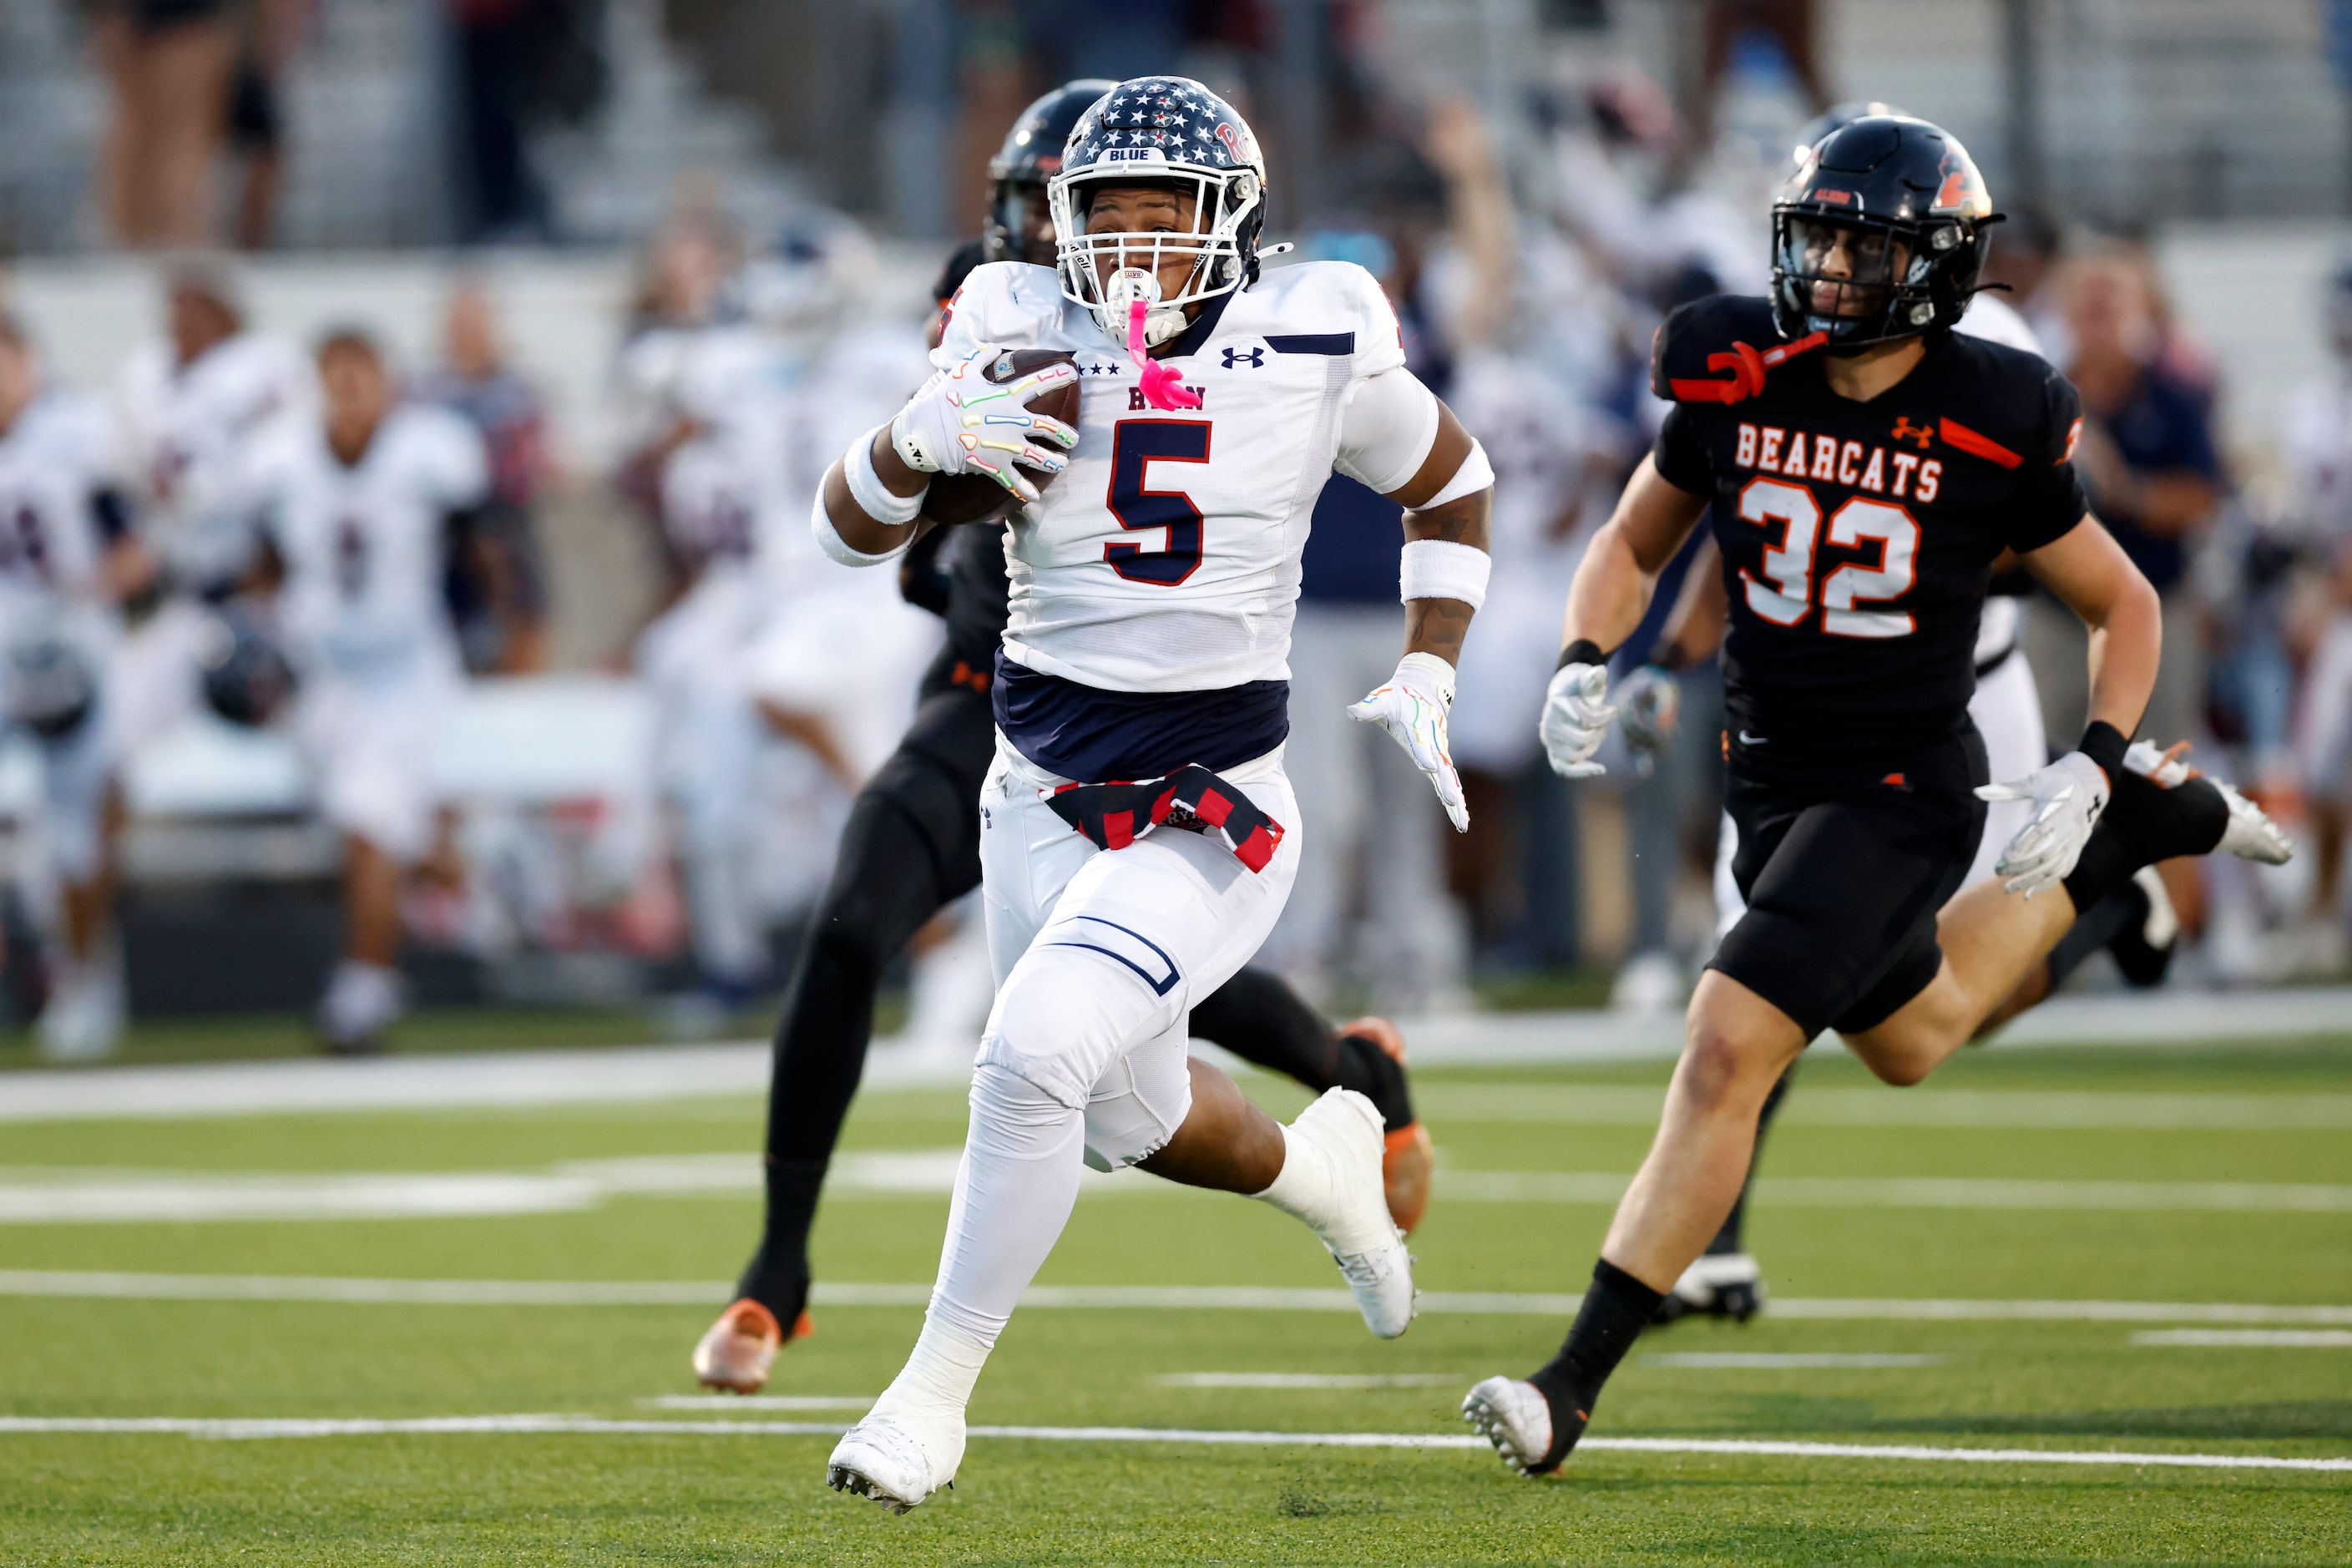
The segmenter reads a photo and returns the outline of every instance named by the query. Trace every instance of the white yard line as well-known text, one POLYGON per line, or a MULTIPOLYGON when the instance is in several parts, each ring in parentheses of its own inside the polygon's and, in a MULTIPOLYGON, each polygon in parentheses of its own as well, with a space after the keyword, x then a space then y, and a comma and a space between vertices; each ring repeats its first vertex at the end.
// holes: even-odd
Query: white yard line
MULTIPOLYGON (((739 1197, 758 1193, 761 1180, 756 1156, 732 1153, 622 1158, 564 1163, 538 1171, 412 1173, 139 1170, 0 1166, 0 1225, 340 1221, 375 1218, 486 1217, 593 1209, 618 1197, 739 1197)), ((1922 1210, 2157 1211, 2352 1213, 2352 1184, 2095 1181, 1882 1176, 1845 1178, 1765 1176, 1759 1178, 1759 1200, 1773 1206, 1922 1210)), ((960 1151, 935 1149, 845 1152, 833 1163, 826 1191, 837 1198, 941 1197, 952 1190, 960 1151)), ((1441 1202, 1613 1205, 1631 1179, 1621 1173, 1442 1171, 1437 1184, 1441 1202)), ((1082 1196, 1198 1200, 1207 1194, 1131 1171, 1082 1177, 1082 1196)))
MULTIPOLYGON (((535 1414, 388 1419, 57 1417, 0 1416, 0 1435, 180 1435, 196 1438, 242 1440, 388 1436, 546 1435, 835 1436, 846 1429, 843 1424, 749 1421, 667 1421, 535 1414)), ((1586 1437, 1579 1447, 1585 1450, 1985 1464, 2042 1464, 2352 1472, 2352 1458, 2220 1454, 1950 1447, 1744 1439, 1605 1437, 1586 1437)), ((1151 1443, 1253 1447, 1476 1450, 1488 1447, 1482 1437, 1453 1434, 1316 1433, 1108 1426, 973 1426, 969 1436, 1084 1443, 1151 1443)))
MULTIPOLYGON (((0 1298, 26 1298, 473 1306, 688 1306, 715 1308, 731 1297, 731 1282, 450 1279, 29 1270, 0 1270, 0 1298)), ((1807 1299, 1773 1297, 1766 1310, 1770 1319, 1855 1321, 2006 1321, 2352 1327, 2352 1306, 1939 1299, 1807 1299)), ((1342 1289, 1251 1287, 1114 1287, 1035 1286, 1022 1298, 1024 1310, 1138 1310, 1357 1311, 1350 1296, 1342 1289)), ((1581 1298, 1568 1293, 1425 1291, 1417 1300, 1425 1314, 1572 1317, 1581 1298)), ((816 1307, 922 1307, 931 1288, 920 1283, 864 1283, 819 1280, 811 1298, 816 1307)))
MULTIPOLYGON (((612 1104, 617 1108, 666 1100, 764 1093, 771 1049, 763 1041, 745 1043, 398 1057, 368 1062, 303 1060, 0 1072, 0 1122, 75 1120, 174 1119, 273 1114, 612 1104)), ((2340 1035, 2352 1013, 2352 987, 2324 987, 2217 995, 2169 994, 2153 1006, 2142 996, 2061 998, 2034 1010, 2005 1030, 1995 1048, 2103 1045, 2138 1047, 2340 1035)), ((1670 1058, 1681 1048, 1680 1019, 1625 1019, 1600 1010, 1454 1016, 1416 1022, 1411 1031, 1413 1058, 1419 1066, 1551 1065, 1670 1058)), ((969 1068, 953 1055, 914 1051, 886 1038, 868 1059, 862 1086, 868 1090, 959 1084, 969 1068)))
POLYGON ((2131 1336, 2133 1344, 2147 1346, 2290 1348, 2352 1348, 2352 1330, 2170 1330, 2137 1332, 2131 1336))
POLYGON ((1438 1386, 1461 1387, 1475 1380, 1457 1373, 1357 1374, 1251 1372, 1202 1372, 1162 1374, 1153 1380, 1161 1387, 1280 1390, 1379 1390, 1438 1386))
POLYGON ((1833 1369, 1883 1370, 1930 1367, 1942 1364, 1947 1358, 1933 1354, 1715 1352, 1675 1352, 1645 1355, 1641 1364, 1666 1368, 1721 1370, 1772 1370, 1833 1369))
MULTIPOLYGON (((2019 1131, 2339 1131, 2352 1128, 2352 1094, 2222 1094, 1943 1089, 1931 1084, 1916 1090, 1809 1086, 1787 1103, 1783 1124, 1891 1129, 1933 1127, 2019 1131)), ((1656 1126, 1663 1104, 1664 1088, 1531 1081, 1468 1083, 1441 1082, 1415 1087, 1415 1110, 1442 1132, 1447 1122, 1656 1126)))
MULTIPOLYGON (((2044 1180, 1881 1176, 1842 1178, 1763 1175, 1756 1183, 1757 1202, 1768 1207, 2087 1211, 2109 1210, 2352 1213, 2352 1184, 2044 1180)), ((1617 1202, 1631 1177, 1601 1173, 1440 1171, 1435 1188, 1439 1202, 1606 1204, 1617 1202)))
POLYGON ((638 1399, 637 1404, 646 1408, 716 1413, 725 1411, 783 1411, 804 1412, 842 1410, 866 1412, 874 1405, 876 1396, 771 1395, 742 1395, 729 1394, 708 1394, 656 1396, 638 1399))

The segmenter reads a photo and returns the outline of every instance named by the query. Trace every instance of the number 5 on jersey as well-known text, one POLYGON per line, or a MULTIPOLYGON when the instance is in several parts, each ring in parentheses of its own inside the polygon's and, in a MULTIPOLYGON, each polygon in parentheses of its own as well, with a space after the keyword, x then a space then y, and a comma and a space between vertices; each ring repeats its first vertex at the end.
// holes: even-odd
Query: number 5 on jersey
POLYGON ((1124 530, 1166 530, 1166 548, 1157 551, 1120 541, 1105 544, 1104 558, 1118 574, 1129 581, 1171 586, 1184 583, 1199 566, 1203 554, 1204 515, 1184 491, 1149 488, 1151 463, 1207 463, 1210 456, 1212 427, 1205 420, 1129 419, 1116 425, 1107 505, 1124 530))
MULTIPOLYGON (((1861 607, 1896 601, 1914 585, 1919 531, 1917 523, 1902 506, 1854 497, 1828 519, 1827 543, 1846 548, 1878 547, 1877 564, 1842 563, 1821 580, 1819 595, 1822 629, 1830 635, 1874 639, 1910 636, 1916 625, 1910 613, 1861 607)), ((1779 543, 1767 543, 1760 563, 1765 581, 1740 569, 1743 592, 1749 608, 1769 622, 1793 628, 1813 609, 1816 543, 1822 536, 1822 518, 1819 504, 1806 486, 1760 478, 1748 483, 1740 493, 1738 513, 1742 521, 1779 529, 1779 543)))

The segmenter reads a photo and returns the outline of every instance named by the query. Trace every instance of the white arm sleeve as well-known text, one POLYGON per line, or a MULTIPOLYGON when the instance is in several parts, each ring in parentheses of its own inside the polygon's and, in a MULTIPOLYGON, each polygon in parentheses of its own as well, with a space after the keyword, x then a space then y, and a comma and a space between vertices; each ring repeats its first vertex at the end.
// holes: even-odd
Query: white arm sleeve
POLYGON ((1335 470, 1384 495, 1402 487, 1414 477, 1434 444, 1439 424, 1439 401, 1410 371, 1397 367, 1362 381, 1342 415, 1335 470))

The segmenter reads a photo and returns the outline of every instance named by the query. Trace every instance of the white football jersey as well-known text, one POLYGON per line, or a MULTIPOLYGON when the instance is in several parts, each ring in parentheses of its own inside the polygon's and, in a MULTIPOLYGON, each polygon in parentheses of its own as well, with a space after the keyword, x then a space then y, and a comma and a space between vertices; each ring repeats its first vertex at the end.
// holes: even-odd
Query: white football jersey
POLYGON ((97 400, 54 387, 38 395, 0 436, 0 613, 13 622, 21 615, 78 603, 96 603, 102 597, 98 568, 104 550, 92 507, 93 496, 112 481, 114 447, 106 410, 97 400))
POLYGON ((2302 385, 2290 395, 2285 405, 2282 445, 2291 516, 2315 541, 2330 546, 2352 535, 2352 378, 2340 371, 2302 385))
POLYGON ((443 592, 446 514, 479 502, 489 488, 487 457, 476 427, 446 409, 404 404, 388 416, 357 464, 347 467, 332 454, 319 424, 278 433, 257 457, 249 492, 254 513, 276 542, 287 566, 281 619, 297 657, 345 674, 390 673, 422 655, 454 654, 443 592))
POLYGON ((1053 269, 1008 262, 976 268, 950 305, 945 337, 931 363, 944 369, 985 345, 1064 350, 1076 355, 1083 397, 1078 445, 1038 503, 1014 512, 1006 540, 1012 607, 1003 647, 1010 658, 1031 669, 1102 689, 1192 692, 1287 677, 1286 654, 1313 503, 1335 468, 1393 489, 1426 453, 1353 451, 1345 441, 1344 416, 1360 388, 1376 374, 1407 375, 1393 310, 1371 274, 1350 263, 1316 262, 1273 269, 1247 288, 1212 300, 1166 362, 1205 398, 1199 410, 1158 411, 1142 404, 1138 369, 1081 305, 1065 300, 1053 269))
POLYGON ((240 509, 242 475, 255 447, 276 429, 315 420, 319 393, 314 367, 299 348, 287 340, 250 331, 221 342, 183 368, 167 342, 152 343, 131 358, 120 385, 121 408, 139 482, 142 525, 181 576, 198 584, 236 574, 247 561, 252 542, 248 519, 240 509))

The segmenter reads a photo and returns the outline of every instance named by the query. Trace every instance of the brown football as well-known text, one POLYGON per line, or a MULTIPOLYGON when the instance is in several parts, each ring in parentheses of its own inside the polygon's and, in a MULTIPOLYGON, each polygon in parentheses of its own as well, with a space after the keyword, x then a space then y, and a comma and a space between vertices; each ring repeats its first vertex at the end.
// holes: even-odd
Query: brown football
MULTIPOLYGON (((999 483, 984 475, 944 475, 933 480, 925 496, 921 514, 944 525, 993 521, 1010 509, 1013 499, 999 483)), ((989 380, 1002 384, 1054 363, 1073 362, 1074 355, 1058 350, 1027 349, 1006 352, 989 370, 989 380)), ((1034 411, 1077 427, 1082 399, 1079 382, 1076 377, 1038 393, 1027 405, 1034 411)), ((1041 491, 1049 487, 1055 477, 1026 469, 1023 470, 1041 491)))

